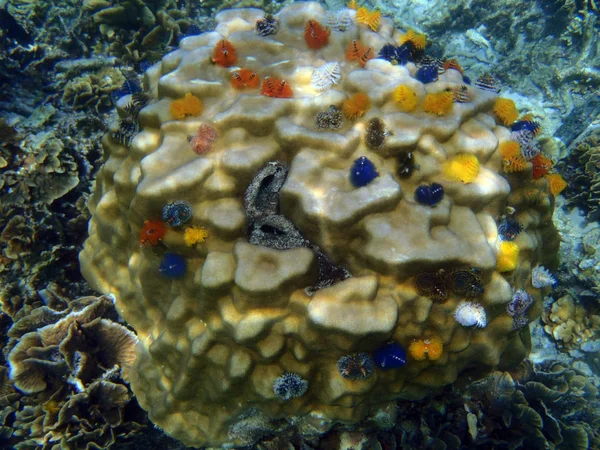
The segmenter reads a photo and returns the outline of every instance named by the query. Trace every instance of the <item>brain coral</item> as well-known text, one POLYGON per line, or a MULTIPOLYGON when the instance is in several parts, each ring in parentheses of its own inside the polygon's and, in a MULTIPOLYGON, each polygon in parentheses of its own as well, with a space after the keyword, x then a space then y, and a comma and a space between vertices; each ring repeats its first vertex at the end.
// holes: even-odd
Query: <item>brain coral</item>
MULTIPOLYGON (((425 96, 464 86, 460 71, 449 70, 427 86, 416 80, 416 64, 397 65, 375 57, 362 66, 344 58, 345 50, 354 39, 377 52, 388 42, 397 42, 402 34, 384 17, 377 32, 354 24, 341 31, 331 29, 327 44, 314 51, 302 39, 308 20, 323 21, 327 13, 318 3, 298 2, 285 7, 275 16, 280 25, 275 35, 261 36, 254 29, 265 13, 254 8, 219 12, 215 31, 183 39, 179 47, 145 72, 145 89, 154 99, 139 112, 140 131, 127 149, 108 134, 103 141, 107 157, 89 203, 92 214, 88 239, 80 257, 83 274, 96 289, 115 295, 120 313, 136 330, 140 340, 130 378, 136 397, 159 427, 189 445, 245 445, 287 421, 305 435, 321 434, 337 423, 354 423, 392 405, 396 398, 417 399, 456 379, 468 369, 468 375, 515 364, 525 356, 530 345, 528 327, 515 330, 506 309, 514 289, 522 288, 536 263, 552 267, 558 238, 552 224, 553 199, 545 182, 535 186, 539 199, 532 207, 526 194, 531 184, 531 169, 505 176, 498 144, 510 139, 511 131, 496 121, 492 109, 498 94, 469 86, 469 102, 455 104, 444 117, 423 111, 425 96), (473 300, 484 307, 488 326, 464 328, 452 316, 464 297, 453 291, 439 303, 417 293, 414 279, 422 272, 450 274, 456 269, 476 273, 482 287, 473 300), (435 335, 444 349, 439 359, 408 360, 405 366, 388 370, 359 368, 364 376, 351 380, 338 371, 339 358, 363 354, 365 362, 392 341, 406 349, 414 341, 435 335), (209 238, 188 248, 182 227, 170 226, 156 246, 139 246, 139 233, 145 221, 160 218, 164 206, 181 200, 191 206, 192 216, 186 226, 204 227, 209 238), (520 249, 514 270, 499 274, 496 259, 500 243, 498 224, 508 205, 523 228, 516 239, 520 249), (347 118, 337 130, 317 127, 315 117, 333 105, 338 108, 359 91, 367 94, 371 105, 362 117, 347 118), (231 73, 243 67, 290 87, 291 98, 261 95, 259 89, 238 90, 231 86, 231 73), (441 171, 445 162, 461 154, 473 155, 479 162, 479 172, 470 184, 448 180, 441 171), (333 61, 340 65, 341 81, 321 93, 310 83, 315 70, 333 61), (379 175, 362 188, 351 185, 350 166, 361 157, 369 158, 379 175), (202 101, 202 114, 174 120, 170 112, 171 103, 191 93, 202 101), (218 136, 208 153, 197 155, 188 141, 201 124, 210 124, 218 136), (210 62, 216 44, 224 38, 236 48, 237 66, 226 68, 210 62), (308 384, 301 396, 277 396, 278 379, 291 372, 308 384), (400 84, 412 88, 420 104, 410 113, 398 111, 393 93, 400 84), (415 203, 415 189, 435 183, 446 193, 436 206, 415 203), (368 123, 377 117, 387 130, 380 147, 370 150, 364 139, 368 123), (170 279, 158 271, 166 254, 184 258, 183 277, 170 279), (409 154, 415 168, 402 178, 397 177, 398 165, 409 154)), ((540 315, 541 299, 536 290, 528 321, 540 315)), ((123 115, 128 98, 118 102, 123 115)))

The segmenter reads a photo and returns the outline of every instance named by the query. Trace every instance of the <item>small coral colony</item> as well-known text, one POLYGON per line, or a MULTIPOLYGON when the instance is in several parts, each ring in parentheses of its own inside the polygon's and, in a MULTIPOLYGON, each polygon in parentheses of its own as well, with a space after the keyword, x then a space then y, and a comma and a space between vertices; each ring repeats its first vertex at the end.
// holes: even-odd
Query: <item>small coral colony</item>
MULTIPOLYGON (((373 58, 385 59, 395 65, 414 63, 417 68, 415 77, 424 84, 435 82, 444 71, 457 71, 462 75, 463 85, 437 93, 428 93, 421 103, 414 89, 403 83, 393 90, 393 101, 400 112, 411 113, 419 107, 426 113, 438 116, 450 115, 455 103, 468 103, 473 88, 498 93, 501 89, 499 82, 489 74, 480 77, 472 84, 456 59, 442 60, 426 55, 427 37, 409 29, 397 42, 389 43, 378 49, 371 48, 356 40, 351 41, 346 50, 345 59, 362 67, 373 58)), ((567 185, 559 174, 553 172, 553 161, 542 153, 535 141, 541 126, 528 114, 520 117, 514 101, 498 96, 493 107, 493 113, 499 123, 511 130, 510 140, 501 142, 498 148, 506 175, 530 170, 534 181, 545 177, 550 193, 556 197, 567 185)), ((454 319, 464 327, 485 327, 487 323, 485 307, 476 300, 485 292, 478 268, 457 268, 421 273, 414 280, 416 292, 436 302, 445 302, 451 293, 464 298, 454 312, 454 319)), ((337 363, 339 374, 346 379, 359 380, 368 378, 377 367, 384 370, 402 367, 408 361, 407 354, 415 361, 439 359, 443 353, 442 341, 434 335, 427 335, 413 341, 406 350, 397 343, 391 342, 371 353, 359 353, 342 356, 337 363)), ((222 38, 214 48, 212 63, 232 70, 227 73, 232 89, 258 93, 277 101, 295 96, 289 81, 236 66, 237 50, 231 42, 222 38)), ((164 206, 161 218, 153 218, 144 222, 140 234, 140 245, 157 247, 170 232, 182 236, 186 245, 191 246, 204 242, 210 235, 204 227, 190 225, 193 220, 192 206, 184 201, 174 201, 164 206)), ((354 23, 378 31, 382 13, 358 6, 356 1, 351 1, 347 9, 320 22, 316 18, 306 21, 303 38, 308 49, 317 50, 328 45, 331 29, 342 31, 354 23)), ((352 121, 364 115, 370 108, 370 97, 364 92, 359 92, 315 115, 316 129, 327 131, 339 129, 345 120, 352 121)), ((509 206, 507 215, 500 217, 498 225, 499 247, 497 258, 497 269, 500 273, 513 271, 517 266, 519 247, 514 241, 524 226, 511 216, 509 206)), ((479 160, 474 154, 461 153, 445 162, 441 173, 446 180, 469 184, 479 175, 479 160)), ((348 174, 350 183, 356 190, 368 185, 380 175, 375 165, 368 157, 363 156, 353 161, 348 174)), ((274 382, 274 393, 284 401, 304 395, 308 383, 297 374, 285 373, 274 382)), ((506 313, 513 318, 513 327, 516 331, 528 323, 527 312, 533 300, 526 290, 518 289, 506 307, 506 313)), ((340 81, 342 74, 339 62, 330 62, 314 70, 310 84, 317 91, 325 91, 340 81)), ((209 154, 218 134, 210 124, 202 124, 189 140, 192 150, 199 156, 209 154)), ((188 92, 184 97, 173 101, 170 110, 174 119, 200 115, 203 109, 202 100, 188 92)), ((382 147, 387 136, 393 133, 379 118, 370 119, 363 138, 369 150, 376 151, 382 147)), ((444 198, 444 187, 437 182, 417 187, 414 193, 415 201, 432 209, 444 198)), ((183 277, 186 270, 186 259, 181 255, 166 253, 159 269, 163 276, 171 278, 183 277)), ((397 177, 408 178, 418 166, 412 153, 406 152, 397 157, 397 177)), ((538 289, 554 285, 557 281, 543 266, 532 269, 531 286, 538 289)), ((278 21, 273 15, 267 15, 256 23, 256 32, 263 37, 278 33, 278 21)), ((526 194, 531 205, 543 201, 545 193, 538 182, 526 194)), ((126 112, 138 113, 146 100, 137 96, 126 112)), ((115 135, 129 144, 131 139, 123 139, 121 129, 115 135)))

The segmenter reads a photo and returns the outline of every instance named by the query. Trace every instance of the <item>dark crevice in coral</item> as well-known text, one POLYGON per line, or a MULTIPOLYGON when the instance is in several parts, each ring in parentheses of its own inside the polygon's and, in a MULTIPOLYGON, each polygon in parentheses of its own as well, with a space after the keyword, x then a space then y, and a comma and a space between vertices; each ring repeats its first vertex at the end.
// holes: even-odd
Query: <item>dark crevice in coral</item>
POLYGON ((285 182, 288 171, 286 166, 277 162, 271 162, 257 173, 246 190, 244 197, 244 209, 249 221, 247 230, 249 243, 281 250, 302 247, 310 248, 316 254, 319 271, 319 278, 316 286, 306 287, 306 292, 311 295, 318 290, 332 285, 351 276, 350 272, 346 268, 337 265, 317 246, 308 241, 289 219, 279 213, 279 192, 285 182))

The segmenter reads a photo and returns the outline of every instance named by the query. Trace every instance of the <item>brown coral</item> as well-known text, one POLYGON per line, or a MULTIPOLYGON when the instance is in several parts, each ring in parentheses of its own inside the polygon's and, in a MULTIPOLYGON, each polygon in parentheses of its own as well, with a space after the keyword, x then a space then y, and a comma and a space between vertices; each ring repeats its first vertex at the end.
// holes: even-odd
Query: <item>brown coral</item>
MULTIPOLYGON (((60 443, 65 448, 106 448, 115 442, 116 434, 135 431, 142 424, 132 421, 125 411, 133 396, 125 382, 130 367, 134 359, 134 349, 137 339, 131 331, 114 321, 118 318, 111 296, 102 297, 83 297, 69 302, 67 309, 53 309, 47 306, 41 306, 14 323, 9 331, 8 358, 10 379, 18 390, 25 394, 18 403, 15 396, 13 405, 14 419, 12 440, 18 439, 22 441, 19 445, 35 447, 51 441, 60 443)), ((55 303, 49 296, 50 303, 55 303)))

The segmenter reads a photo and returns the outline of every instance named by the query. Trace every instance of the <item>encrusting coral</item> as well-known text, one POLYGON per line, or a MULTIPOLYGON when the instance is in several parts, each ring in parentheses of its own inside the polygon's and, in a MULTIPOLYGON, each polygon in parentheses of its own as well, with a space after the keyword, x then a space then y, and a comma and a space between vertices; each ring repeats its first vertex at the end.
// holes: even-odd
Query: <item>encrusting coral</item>
MULTIPOLYGON (((109 134, 103 141, 107 158, 88 206, 93 214, 86 244, 80 258, 83 274, 93 287, 116 296, 118 309, 139 334, 137 357, 129 378, 138 400, 158 426, 189 445, 250 445, 259 437, 288 425, 306 436, 322 434, 336 423, 351 424, 389 409, 398 398, 418 399, 457 379, 468 368, 479 372, 516 365, 528 352, 529 327, 513 328, 513 318, 506 311, 515 283, 527 278, 536 263, 553 268, 558 240, 551 221, 553 203, 546 179, 532 180, 530 170, 505 176, 498 144, 510 140, 512 131, 497 120, 492 111, 497 92, 468 85, 468 102, 454 102, 454 90, 466 85, 460 70, 450 69, 425 84, 418 80, 414 55, 424 53, 425 39, 413 34, 402 39, 407 59, 364 58, 364 63, 346 59, 346 49, 358 41, 375 56, 390 42, 401 42, 401 34, 384 16, 376 33, 361 23, 323 31, 316 24, 326 23, 327 13, 319 3, 297 1, 273 16, 279 27, 266 37, 256 32, 256 21, 265 20, 263 11, 251 8, 219 12, 215 31, 189 37, 145 73, 145 89, 154 99, 139 112, 140 131, 127 149, 109 134), (516 211, 514 218, 524 225, 513 242, 521 251, 509 254, 510 271, 500 273, 496 260, 505 258, 496 218, 502 217, 507 205, 516 211), (485 327, 462 327, 452 316, 465 297, 485 310, 485 327), (314 70, 329 63, 339 63, 340 81, 319 92, 311 82, 314 70), (195 96, 204 105, 200 114, 175 119, 170 104, 188 94, 195 96), (187 138, 208 122, 218 136, 208 152, 195 152, 187 138), (139 245, 143 223, 162 218, 168 229, 157 245, 139 245), (434 302, 428 295, 435 294, 422 277, 418 293, 414 280, 421 273, 443 273, 446 295, 434 302), (414 91, 418 103, 411 112, 399 111, 393 91, 402 84, 414 91), (247 67, 263 81, 260 87, 232 87, 232 73, 247 67), (452 182, 443 175, 443 165, 461 156, 468 177, 452 182), (187 227, 206 227, 211 235, 199 245, 187 246, 183 236, 187 227), (379 362, 407 354, 406 364, 383 370, 379 362), (224 54, 215 54, 215 47, 237 54, 233 66, 224 54), (537 188, 539 201, 530 203, 525 192, 537 188)), ((536 289, 525 320, 534 320, 541 311, 541 293, 536 289)), ((127 97, 117 104, 122 115, 127 97)))

